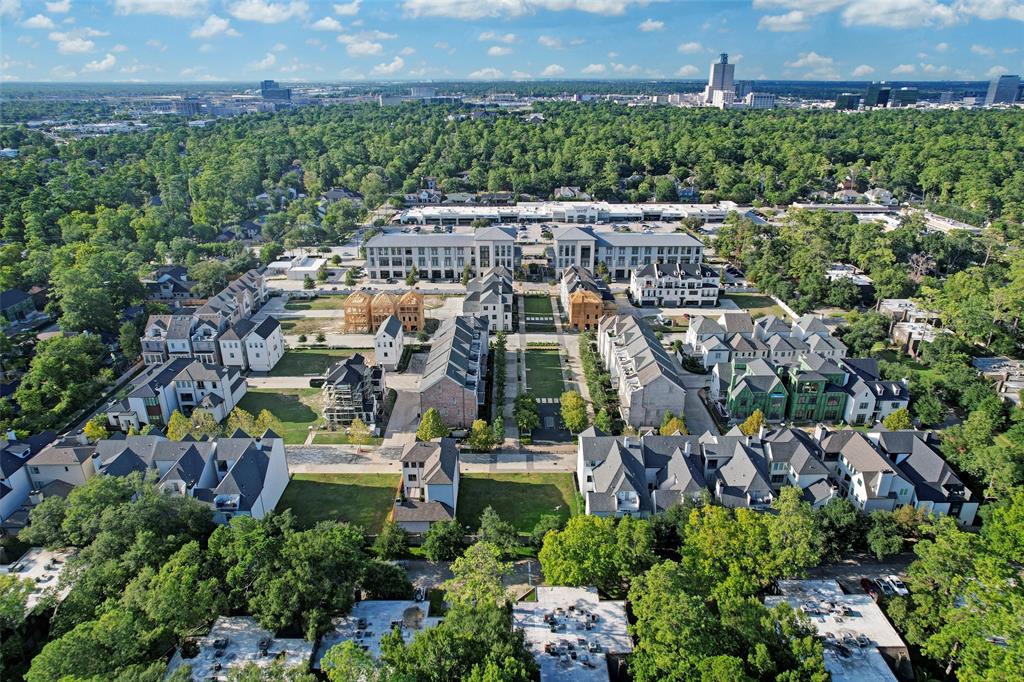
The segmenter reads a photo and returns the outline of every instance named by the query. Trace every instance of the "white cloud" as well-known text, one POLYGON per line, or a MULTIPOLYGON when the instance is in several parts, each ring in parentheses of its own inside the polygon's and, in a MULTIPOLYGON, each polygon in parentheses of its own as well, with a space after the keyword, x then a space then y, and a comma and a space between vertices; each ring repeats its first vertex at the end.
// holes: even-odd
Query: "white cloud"
POLYGON ((191 38, 207 39, 221 34, 232 37, 237 37, 241 35, 230 26, 230 21, 215 14, 211 14, 202 25, 194 29, 190 34, 191 38))
POLYGON ((393 75, 401 71, 405 65, 405 61, 399 56, 395 56, 391 62, 378 64, 371 71, 371 75, 393 75))
POLYGON ((619 63, 612 63, 611 66, 612 70, 616 73, 625 74, 635 74, 641 72, 641 67, 638 65, 627 65, 619 63))
POLYGON ((933 47, 935 51, 940 53, 944 53, 949 49, 949 44, 945 42, 940 42, 933 47))
POLYGON ((1019 51, 1019 48, 1018 48, 1012 47, 1014 48, 1004 48, 1000 51, 1004 54, 1013 54, 1019 51))
POLYGON ((801 9, 811 14, 818 14, 836 9, 848 3, 851 0, 753 0, 753 7, 756 9, 769 10, 780 8, 785 9, 801 9))
POLYGON ((95 42, 83 38, 70 36, 66 34, 59 34, 51 33, 49 37, 53 40, 58 43, 57 49, 60 54, 79 54, 91 52, 95 47, 95 42))
POLYGON ((269 0, 238 0, 228 6, 229 13, 237 19, 258 22, 266 24, 277 24, 295 18, 301 18, 308 13, 309 7, 305 0, 292 0, 288 2, 273 2, 269 0))
POLYGON ((990 78, 994 78, 1001 75, 1007 74, 1009 71, 1006 67, 1002 66, 992 66, 986 73, 986 77, 990 78))
POLYGON ((493 31, 486 31, 479 34, 478 39, 479 41, 490 42, 496 42, 506 44, 512 44, 517 42, 517 37, 515 34, 511 33, 500 34, 493 31))
POLYGON ((28 35, 22 35, 17 38, 17 43, 22 44, 33 45, 34 47, 39 45, 34 38, 28 35))
MULTIPOLYGON (((281 42, 277 42, 270 48, 274 52, 282 52, 288 49, 287 45, 281 42)), ((320 44, 318 40, 315 44, 318 45, 320 44)), ((312 40, 317 40, 315 39, 309 39, 312 40)))
POLYGON ((937 65, 929 63, 922 63, 921 66, 923 72, 930 75, 943 76, 947 75, 950 71, 950 67, 943 65, 937 65))
POLYGON ((145 42, 146 46, 150 47, 157 50, 164 53, 167 49, 167 45, 156 39, 150 39, 145 42))
POLYGON ((255 70, 265 70, 274 66, 278 62, 276 57, 272 52, 267 52, 263 59, 250 63, 249 68, 255 70))
POLYGON ((71 0, 58 0, 54 2, 45 2, 47 12, 58 14, 66 13, 70 11, 71 7, 71 0))
POLYGON ((614 51, 609 51, 606 56, 610 59, 614 59, 618 57, 618 52, 614 51))
POLYGON ((511 78, 519 80, 525 80, 532 79, 532 75, 528 72, 517 70, 513 70, 511 73, 511 78))
POLYGON ((56 28, 56 26, 50 18, 42 14, 37 14, 25 20, 22 24, 23 28, 34 29, 52 30, 56 28))
POLYGON ((207 0, 114 0, 115 12, 122 15, 139 14, 149 14, 178 17, 191 17, 202 13, 207 8, 207 0))
POLYGON ((948 26, 957 22, 957 10, 954 6, 943 4, 935 0, 854 0, 842 12, 843 23, 847 26, 875 26, 889 28, 911 28, 923 26, 948 26))
POLYGON ((153 67, 145 64, 136 63, 134 64, 125 66, 119 69, 119 72, 125 74, 134 74, 143 71, 148 70, 153 67))
POLYGON ((180 76, 188 78, 191 77, 196 76, 206 68, 201 66, 197 66, 195 67, 190 67, 180 70, 180 76))
POLYGON ((761 17, 757 25, 758 30, 765 30, 773 32, 788 32, 805 31, 810 29, 807 14, 800 10, 794 10, 780 15, 766 15, 761 17))
POLYGON ((958 0, 957 9, 965 15, 974 16, 984 20, 1009 19, 1024 21, 1024 4, 1016 0, 958 0))
POLYGON ((450 46, 449 43, 443 41, 439 41, 434 44, 434 48, 445 51, 450 55, 456 53, 456 48, 450 46))
POLYGON ((691 77, 698 74, 699 70, 696 66, 692 65, 685 65, 680 67, 676 73, 677 76, 682 77, 691 77))
MULTIPOLYGON (((315 46, 321 46, 323 45, 322 41, 318 38, 308 38, 304 41, 306 45, 315 46)), ((282 42, 277 44, 283 46, 282 42)))
POLYGON ((339 32, 343 30, 342 24, 337 20, 332 17, 324 17, 310 25, 311 29, 321 31, 330 31, 339 32))
POLYGON ((622 15, 631 6, 646 6, 652 0, 403 0, 401 4, 406 13, 412 16, 436 16, 470 20, 492 17, 515 17, 541 10, 559 11, 572 10, 602 15, 622 15))
POLYGON ((110 50, 111 52, 118 53, 128 52, 128 47, 123 44, 115 44, 110 50))
POLYGON ((550 64, 541 71, 541 77, 552 77, 559 76, 565 73, 565 68, 558 64, 550 64))
POLYGON ((475 71, 469 74, 469 79, 488 79, 486 80, 500 79, 504 77, 504 73, 500 70, 492 67, 487 67, 475 71))
POLYGON ((681 53, 688 54, 692 54, 700 52, 704 49, 700 42, 686 42, 680 44, 677 49, 681 53))
POLYGON ((362 0, 354 0, 351 2, 334 4, 333 8, 335 13, 342 16, 353 16, 359 13, 362 0))
POLYGON ((72 79, 78 76, 76 72, 68 67, 63 65, 58 65, 51 68, 50 72, 55 78, 62 79, 72 79))
POLYGON ((972 44, 969 50, 973 53, 984 56, 991 56, 995 54, 995 50, 993 48, 977 44, 972 44))
POLYGON ((912 74, 916 72, 916 67, 912 64, 900 64, 893 68, 891 73, 894 75, 907 75, 912 74))
POLYGON ((785 66, 796 69, 808 69, 804 75, 807 78, 825 80, 834 80, 839 78, 839 74, 835 67, 834 60, 830 57, 820 55, 812 51, 799 54, 796 60, 789 62, 785 62, 785 66))
POLYGON ((81 71, 91 73, 109 71, 116 63, 116 59, 113 54, 107 53, 103 59, 88 62, 81 71))
POLYGON ((588 75, 596 75, 605 73, 606 69, 605 64, 593 63, 583 68, 581 72, 588 75))
POLYGON ((357 57, 377 55, 383 53, 383 46, 379 43, 354 36, 348 35, 338 35, 337 41, 346 45, 346 51, 349 56, 357 57))
POLYGON ((554 36, 542 35, 538 37, 537 41, 541 46, 553 49, 563 49, 563 45, 561 39, 554 36))
POLYGON ((637 28, 642 32, 655 32, 663 30, 664 26, 664 22, 648 18, 639 24, 637 28))
POLYGON ((202 43, 198 49, 199 52, 204 54, 211 53, 215 51, 214 45, 207 43, 202 43))
POLYGON ((573 38, 568 42, 572 46, 577 46, 582 45, 586 43, 586 40, 582 38, 573 38))
POLYGON ((512 53, 512 49, 507 47, 499 46, 491 46, 487 51, 488 56, 506 56, 512 53))
POLYGON ((409 56, 415 54, 416 52, 415 48, 409 47, 411 46, 406 46, 400 50, 399 54, 403 56, 409 56))
POLYGON ((398 37, 397 34, 384 32, 376 29, 373 29, 360 33, 360 37, 369 39, 388 40, 392 40, 398 37))
POLYGON ((850 75, 857 78, 867 76, 872 74, 876 71, 872 66, 865 64, 861 64, 854 68, 850 75))

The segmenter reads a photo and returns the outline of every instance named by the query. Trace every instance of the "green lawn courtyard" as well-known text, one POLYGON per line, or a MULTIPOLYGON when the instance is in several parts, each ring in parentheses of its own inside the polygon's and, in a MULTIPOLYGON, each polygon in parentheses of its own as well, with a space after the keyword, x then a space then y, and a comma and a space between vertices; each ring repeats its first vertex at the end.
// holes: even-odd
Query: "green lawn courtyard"
POLYGON ((457 517, 461 523, 475 529, 479 526, 479 516, 487 506, 492 506, 501 518, 513 524, 520 533, 531 532, 543 514, 557 514, 564 520, 569 518, 576 503, 576 490, 573 483, 573 475, 566 473, 532 473, 491 474, 465 474, 460 477, 457 517))
POLYGON ((749 311, 752 318, 757 318, 769 315, 774 315, 787 320, 787 316, 783 309, 777 305, 771 297, 762 294, 740 293, 722 295, 722 299, 729 299, 735 302, 739 308, 749 311))
POLYGON ((528 389, 536 398, 559 398, 564 391, 564 387, 558 349, 545 349, 529 348, 525 354, 527 372, 526 377, 528 389))
POLYGON ((239 403, 239 407, 255 416, 263 409, 269 410, 282 424, 281 434, 286 444, 301 444, 305 442, 309 426, 320 421, 321 416, 319 404, 320 390, 313 388, 301 389, 250 389, 239 403))
POLYGON ((286 351, 276 366, 267 375, 273 377, 294 376, 321 375, 336 362, 354 354, 359 353, 372 355, 372 349, 331 349, 316 348, 312 349, 291 349, 286 351))
POLYGON ((379 532, 392 507, 400 476, 396 474, 294 474, 277 506, 277 510, 292 509, 301 527, 309 527, 324 520, 347 522, 361 526, 368 533, 379 532))
POLYGON ((555 332, 554 317, 550 296, 524 296, 525 323, 527 332, 540 333, 550 333, 555 332))
POLYGON ((552 310, 550 297, 546 296, 524 296, 524 307, 526 315, 552 315, 552 310))
POLYGON ((286 303, 284 307, 288 310, 338 310, 342 309, 346 295, 331 295, 308 300, 296 300, 286 303))

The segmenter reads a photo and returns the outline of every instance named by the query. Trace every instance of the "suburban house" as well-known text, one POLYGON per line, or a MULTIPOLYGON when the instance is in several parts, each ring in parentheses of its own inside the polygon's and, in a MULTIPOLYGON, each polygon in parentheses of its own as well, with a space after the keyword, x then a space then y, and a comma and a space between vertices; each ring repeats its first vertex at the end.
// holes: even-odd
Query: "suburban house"
POLYGON ((400 459, 402 466, 402 491, 394 506, 393 521, 409 532, 425 533, 433 522, 455 519, 459 484, 459 452, 454 438, 441 438, 429 442, 415 441, 407 444, 404 448, 400 459))
POLYGON ((830 476, 838 486, 838 494, 850 500, 861 510, 868 512, 878 509, 891 511, 897 507, 913 502, 914 487, 888 458, 879 451, 864 433, 848 429, 832 432, 819 424, 815 430, 814 438, 821 450, 824 464, 829 468, 830 476))
POLYGON ((720 286, 720 277, 717 271, 700 262, 694 263, 676 261, 671 263, 658 261, 631 270, 630 277, 629 293, 636 306, 648 305, 662 307, 713 307, 717 305, 720 286))
POLYGON ((130 436, 114 440, 102 440, 95 443, 92 461, 98 474, 124 476, 134 472, 146 474, 154 471, 161 489, 171 494, 189 496, 210 505, 216 523, 228 523, 232 517, 242 515, 260 519, 275 508, 290 478, 283 442, 280 436, 268 430, 260 437, 251 437, 238 430, 233 436, 200 441, 187 438, 177 442, 160 436, 130 436))
MULTIPOLYGON (((716 317, 696 316, 691 319, 686 333, 683 353, 700 360, 707 369, 736 360, 765 359, 776 365, 795 365, 805 355, 815 353, 825 358, 839 360, 846 356, 846 346, 832 335, 827 326, 817 317, 806 315, 791 323, 771 314, 753 321, 747 312, 739 313, 723 313, 716 317)), ((719 368, 720 375, 727 379, 726 368, 719 368)))
POLYGON ((513 329, 513 310, 515 303, 512 274, 507 268, 498 266, 479 276, 471 279, 466 286, 467 293, 463 300, 462 314, 487 318, 490 332, 509 331, 513 329))
POLYGON ((28 500, 30 494, 35 488, 27 463, 53 439, 55 434, 51 432, 44 432, 24 440, 18 439, 12 431, 0 440, 0 525, 4 525, 28 500))
POLYGON ((4 324, 23 321, 33 314, 36 309, 32 296, 20 289, 12 288, 0 292, 0 317, 4 322, 4 324))
POLYGON ((344 319, 344 333, 374 333, 386 319, 392 316, 398 317, 405 332, 416 332, 424 329, 424 300, 422 295, 414 290, 410 290, 399 296, 389 292, 383 292, 373 295, 365 290, 357 290, 347 297, 343 303, 344 319))
POLYGON ((569 326, 579 331, 596 330, 599 320, 610 310, 614 309, 614 298, 608 286, 603 279, 596 278, 589 272, 576 265, 566 267, 560 280, 560 299, 563 309, 567 312, 569 326))
POLYGON ((247 385, 244 377, 234 368, 207 364, 187 358, 176 358, 158 366, 149 367, 133 382, 128 394, 123 400, 110 402, 105 410, 109 425, 126 432, 132 428, 138 430, 144 425, 164 427, 168 424, 172 413, 176 410, 188 415, 198 407, 210 413, 217 422, 223 422, 247 392, 247 385))
POLYGON ((637 428, 659 424, 666 411, 679 412, 683 407, 686 391, 680 372, 674 360, 646 322, 637 317, 628 315, 608 315, 599 322, 597 340, 599 354, 610 374, 612 386, 618 394, 620 414, 625 422, 637 428))
POLYGON ((568 200, 585 201, 591 201, 592 197, 578 186, 562 186, 555 189, 553 193, 553 199, 560 201, 568 200))
POLYGON ((158 267, 148 278, 141 280, 146 290, 148 299, 158 301, 188 301, 196 297, 192 293, 196 285, 195 281, 189 278, 185 267, 178 265, 166 265, 158 267))
POLYGON ((337 363, 325 374, 322 387, 323 399, 323 415, 330 428, 335 429, 350 425, 357 417, 374 431, 383 410, 385 387, 385 372, 379 365, 367 366, 364 356, 357 353, 337 363))
MULTIPOLYGON (((777 422, 785 419, 789 393, 778 369, 768 361, 759 358, 753 360, 734 363, 725 401, 726 408, 731 419, 735 421, 744 420, 757 410, 761 411, 768 422, 777 422)), ((713 388, 717 388, 720 382, 713 380, 713 388)), ((712 397, 717 398, 716 392, 712 392, 712 397)))
POLYGON ((484 401, 486 386, 485 378, 489 337, 487 319, 464 315, 445 319, 435 334, 420 383, 420 415, 432 408, 437 410, 443 422, 451 428, 462 429, 469 428, 478 415, 480 407, 484 401))
POLYGON ((401 322, 397 316, 393 315, 383 321, 379 326, 374 339, 374 352, 377 363, 387 371, 392 371, 396 370, 401 361, 404 349, 404 333, 401 322))
POLYGON ((881 379, 877 360, 870 358, 857 359, 845 358, 839 362, 848 374, 844 389, 848 396, 844 419, 849 424, 857 425, 874 423, 882 420, 896 410, 908 407, 910 396, 907 381, 887 381, 881 379))
POLYGON ((848 374, 834 362, 817 354, 811 353, 800 358, 797 364, 788 367, 789 405, 786 416, 791 420, 797 422, 841 422, 846 407, 847 397, 843 389, 848 374))
POLYGON ((269 372, 284 355, 284 341, 280 323, 274 317, 267 317, 246 335, 243 341, 248 369, 254 372, 269 372))
POLYGON ((45 446, 32 457, 28 465, 28 471, 33 483, 33 488, 42 491, 46 497, 47 489, 55 484, 65 484, 57 488, 84 485, 88 479, 95 475, 95 468, 91 459, 95 449, 81 433, 74 436, 62 437, 45 446))

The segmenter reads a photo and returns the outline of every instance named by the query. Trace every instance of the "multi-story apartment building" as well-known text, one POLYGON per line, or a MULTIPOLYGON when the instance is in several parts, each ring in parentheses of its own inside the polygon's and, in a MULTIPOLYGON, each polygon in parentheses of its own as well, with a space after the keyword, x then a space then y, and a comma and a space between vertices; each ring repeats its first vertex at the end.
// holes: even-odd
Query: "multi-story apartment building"
POLYGON ((469 428, 477 417, 485 396, 486 386, 485 378, 489 336, 487 320, 481 317, 457 316, 445 320, 434 335, 422 378, 420 382, 420 414, 434 407, 446 425, 452 428, 469 428))
POLYGON ((504 267, 493 268, 482 275, 471 279, 466 286, 467 294, 463 299, 463 314, 487 318, 491 332, 508 331, 513 329, 513 310, 515 303, 512 273, 504 267))
POLYGON ((744 212, 751 210, 727 201, 712 205, 707 204, 651 203, 612 203, 601 201, 545 201, 541 202, 523 202, 510 206, 458 206, 452 205, 413 207, 405 210, 398 216, 401 224, 469 226, 476 220, 485 220, 495 223, 570 223, 581 224, 622 223, 648 221, 679 221, 686 218, 699 218, 707 222, 722 222, 731 210, 744 212))
POLYGON ((599 322, 597 337, 598 352, 610 374, 612 385, 618 394, 620 414, 625 422, 637 428, 658 425, 666 411, 677 413, 683 408, 686 391, 679 369, 647 323, 637 317, 626 315, 608 315, 599 322))
POLYGON ((630 281, 629 292, 635 304, 640 306, 649 305, 661 307, 712 307, 717 306, 720 286, 720 277, 717 271, 701 263, 683 263, 678 262, 655 262, 630 271, 630 281))
POLYGON ((521 256, 515 246, 515 240, 512 230, 507 228, 491 227, 477 230, 474 234, 384 234, 374 237, 366 244, 367 270, 370 280, 403 279, 415 268, 420 279, 458 281, 467 265, 476 276, 500 265, 513 272, 520 264, 521 256))
POLYGON ((682 232, 669 233, 617 232, 610 229, 599 229, 573 226, 555 230, 553 234, 554 254, 552 265, 558 277, 566 268, 575 265, 594 273, 599 263, 603 263, 612 279, 618 281, 629 280, 631 273, 648 265, 662 263, 672 266, 678 264, 702 265, 704 245, 693 236, 682 232))
POLYGON ((381 366, 368 366, 362 354, 355 354, 336 364, 325 374, 322 388, 323 398, 323 414, 326 421, 332 429, 349 425, 357 418, 369 426, 372 431, 376 431, 377 423, 382 413, 385 389, 385 373, 381 366))

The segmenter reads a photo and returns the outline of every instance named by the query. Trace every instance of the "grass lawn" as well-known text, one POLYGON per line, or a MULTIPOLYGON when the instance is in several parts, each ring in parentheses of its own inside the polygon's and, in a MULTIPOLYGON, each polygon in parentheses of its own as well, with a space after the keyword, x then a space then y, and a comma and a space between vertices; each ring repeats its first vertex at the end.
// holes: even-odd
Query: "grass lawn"
POLYGON ((529 349, 526 354, 527 384, 530 391, 536 398, 559 398, 564 390, 558 350, 549 350, 529 349))
POLYGON ((361 525, 367 533, 378 533, 391 509, 400 476, 396 474, 294 474, 277 506, 278 510, 291 508, 301 526, 309 527, 320 521, 333 520, 361 525))
POLYGON ((331 296, 320 297, 307 301, 292 301, 283 306, 288 310, 339 310, 343 308, 343 304, 346 297, 345 295, 333 295, 331 296))
POLYGON ((775 315, 784 319, 788 318, 783 310, 768 296, 759 294, 741 293, 731 294, 723 295, 722 298, 733 300, 740 308, 748 311, 753 318, 763 317, 769 315, 775 315))
POLYGON ((526 315, 553 315, 550 297, 546 296, 524 296, 524 309, 526 315))
POLYGON ((937 382, 941 377, 937 370, 915 360, 909 356, 893 349, 886 349, 874 355, 879 360, 899 363, 909 371, 918 374, 919 378, 927 378, 937 382))
MULTIPOLYGON (((320 431, 314 437, 313 444, 322 445, 345 445, 350 444, 349 435, 341 431, 320 431)), ((364 445, 371 446, 378 446, 383 442, 383 438, 377 437, 373 437, 364 445)))
MULTIPOLYGON (((295 349, 286 351, 279 362, 269 373, 270 377, 319 375, 340 360, 359 352, 367 356, 372 356, 372 351, 368 349, 332 349, 315 348, 311 349, 295 349)), ((368 357, 368 361, 372 358, 368 357)))
POLYGON ((318 332, 340 331, 340 319, 332 318, 294 318, 292 319, 281 319, 280 321, 283 334, 294 335, 299 335, 304 334, 313 338, 318 332))
POLYGON ((572 475, 567 473, 511 473, 507 474, 465 474, 460 477, 457 517, 461 523, 475 529, 479 526, 479 516, 487 506, 492 506, 501 518, 511 523, 521 532, 530 532, 543 514, 556 514, 567 520, 575 503, 575 490, 572 475))
POLYGON ((282 422, 282 436, 286 444, 303 444, 308 434, 308 427, 318 421, 321 417, 319 405, 320 390, 314 388, 302 389, 250 389, 239 403, 239 407, 256 416, 265 408, 282 422))

